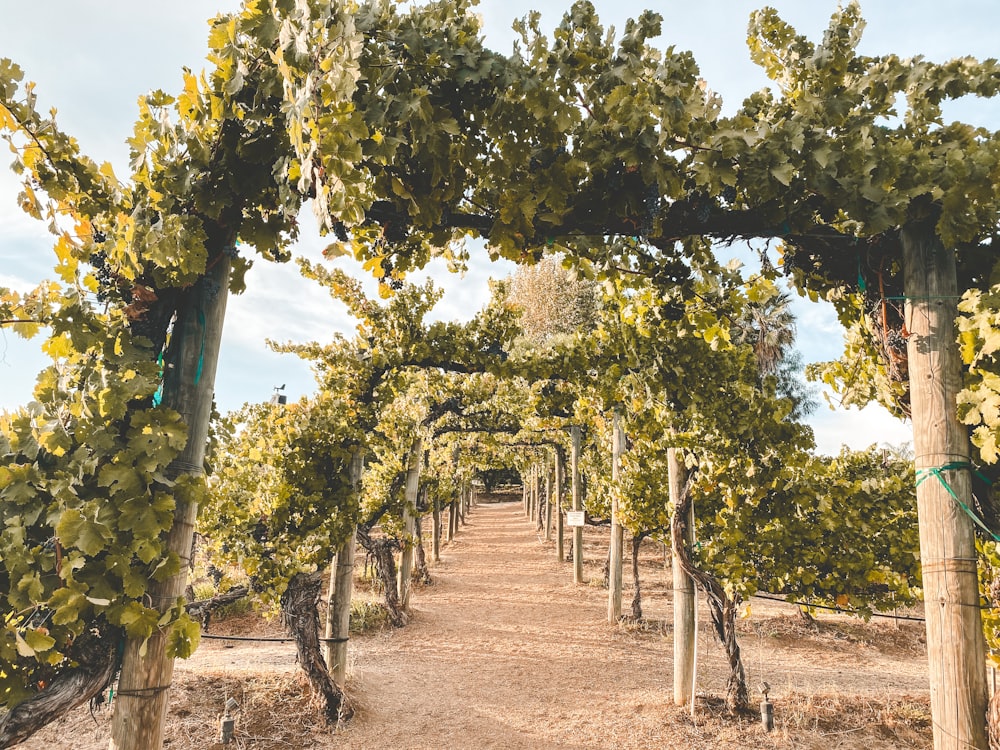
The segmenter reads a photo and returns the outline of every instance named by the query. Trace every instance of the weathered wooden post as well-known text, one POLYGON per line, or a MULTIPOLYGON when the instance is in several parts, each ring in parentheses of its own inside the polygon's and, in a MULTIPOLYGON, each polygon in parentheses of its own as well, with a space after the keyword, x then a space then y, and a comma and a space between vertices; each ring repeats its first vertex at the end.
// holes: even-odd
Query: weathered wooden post
MULTIPOLYGON (((578 512, 582 511, 582 490, 579 464, 582 447, 582 428, 578 425, 570 426, 571 436, 572 509, 578 512)), ((573 526, 573 579, 576 584, 584 584, 583 569, 583 526, 573 526)))
POLYGON ((535 505, 537 501, 536 494, 537 487, 536 480, 536 475, 537 467, 535 463, 532 463, 529 470, 528 504, 527 509, 526 518, 530 520, 534 514, 535 505))
POLYGON ((621 456, 624 444, 624 434, 622 429, 620 412, 616 409, 613 414, 612 445, 611 531, 609 558, 608 599, 608 622, 613 624, 618 622, 622 615, 623 561, 623 550, 624 538, 619 516, 619 484, 621 480, 621 456))
POLYGON ((564 520, 562 503, 565 469, 565 459, 562 446, 556 446, 554 475, 555 483, 555 506, 554 510, 556 517, 556 551, 557 559, 561 562, 565 562, 564 535, 564 520))
POLYGON ((552 484, 552 472, 546 459, 545 472, 545 535, 544 537, 546 542, 551 541, 552 535, 553 509, 552 484))
MULTIPOLYGON (((325 660, 334 680, 342 689, 345 685, 348 654, 348 644, 357 530, 356 525, 352 530, 349 537, 338 551, 334 563, 331 567, 330 593, 325 633, 325 660)), ((352 457, 349 471, 352 488, 357 491, 361 481, 365 454, 360 450, 356 450, 352 457)))
POLYGON ((987 694, 984 645, 977 578, 977 556, 972 518, 962 509, 975 507, 972 499, 970 449, 967 428, 957 419, 957 396, 962 386, 962 367, 956 341, 955 324, 958 291, 954 253, 947 251, 938 239, 932 221, 902 229, 905 317, 909 331, 907 350, 917 483, 917 498, 934 744, 936 750, 962 750, 987 747, 986 730, 987 694))
POLYGON ((432 559, 435 563, 440 562, 441 532, 441 505, 440 498, 435 496, 433 503, 432 518, 432 559))
MULTIPOLYGON (((220 253, 202 281, 188 290, 178 309, 172 338, 167 352, 163 386, 163 406, 179 411, 188 429, 187 444, 167 470, 168 477, 174 480, 186 475, 203 476, 206 445, 213 401, 215 377, 228 295, 230 265, 227 255, 220 253)), ((109 745, 109 750, 157 750, 162 747, 168 695, 175 661, 166 654, 167 632, 155 628, 149 639, 127 638, 124 648, 109 745)), ((184 595, 190 563, 198 504, 178 497, 173 525, 166 538, 165 549, 177 554, 180 560, 179 572, 162 581, 148 581, 147 595, 152 606, 165 613, 184 595)))
POLYGON ((422 453, 422 442, 419 437, 414 439, 408 462, 405 486, 404 513, 403 512, 404 531, 407 536, 404 542, 401 554, 398 575, 398 585, 400 605, 404 611, 408 609, 414 556, 415 513, 419 487, 420 464, 422 453))
POLYGON ((544 475, 546 471, 544 461, 539 461, 536 477, 536 494, 538 499, 535 522, 536 532, 542 531, 544 527, 545 510, 547 502, 547 495, 543 490, 544 475))
MULTIPOLYGON (((681 568, 676 549, 672 556, 674 644, 674 705, 683 706, 693 700, 693 688, 696 642, 695 619, 695 597, 694 582, 681 568)), ((668 484, 671 503, 676 508, 686 481, 686 469, 676 448, 669 448, 667 453, 668 463, 668 484)), ((687 524, 686 543, 689 547, 693 543, 694 525, 693 502, 687 524)))

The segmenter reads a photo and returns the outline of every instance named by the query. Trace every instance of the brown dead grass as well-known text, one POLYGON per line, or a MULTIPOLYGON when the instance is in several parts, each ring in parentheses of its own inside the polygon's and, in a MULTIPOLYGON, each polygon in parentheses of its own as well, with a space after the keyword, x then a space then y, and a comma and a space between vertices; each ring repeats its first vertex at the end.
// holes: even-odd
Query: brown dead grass
MULTIPOLYGON (((606 529, 586 529, 585 556, 592 585, 572 586, 570 566, 554 559, 554 544, 536 534, 517 504, 481 505, 432 569, 433 585, 414 589, 411 623, 405 628, 354 637, 348 691, 357 715, 335 732, 325 725, 295 665, 293 644, 205 641, 193 659, 176 665, 165 746, 171 750, 217 750, 218 717, 228 696, 240 702, 235 740, 226 748, 273 750, 316 748, 360 748, 548 750, 734 748, 768 750, 897 750, 932 747, 921 626, 911 623, 863 622, 840 615, 820 615, 815 623, 804 622, 790 605, 754 600, 751 618, 740 622, 741 639, 754 702, 761 679, 770 682, 776 731, 765 733, 757 715, 730 717, 722 703, 726 674, 721 649, 714 641, 705 611, 700 615, 698 696, 694 714, 672 704, 670 575, 657 544, 644 547, 642 561, 645 619, 612 626, 605 622, 606 594, 598 581, 606 548, 606 529)), ((105 750, 108 741, 109 713, 80 709, 24 744, 27 749, 105 750)), ((212 624, 212 634, 279 635, 278 624, 251 613, 212 624)), ((626 573, 626 602, 631 597, 626 573)))

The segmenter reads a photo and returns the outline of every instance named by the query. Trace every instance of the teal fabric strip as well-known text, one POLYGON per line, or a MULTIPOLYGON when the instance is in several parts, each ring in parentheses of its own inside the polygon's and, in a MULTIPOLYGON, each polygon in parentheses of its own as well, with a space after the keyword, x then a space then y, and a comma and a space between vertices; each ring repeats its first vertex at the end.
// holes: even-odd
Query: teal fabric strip
POLYGON ((201 341, 199 358, 194 381, 195 386, 199 383, 202 374, 204 359, 205 344, 207 331, 205 314, 203 310, 198 309, 198 320, 201 330, 201 341))

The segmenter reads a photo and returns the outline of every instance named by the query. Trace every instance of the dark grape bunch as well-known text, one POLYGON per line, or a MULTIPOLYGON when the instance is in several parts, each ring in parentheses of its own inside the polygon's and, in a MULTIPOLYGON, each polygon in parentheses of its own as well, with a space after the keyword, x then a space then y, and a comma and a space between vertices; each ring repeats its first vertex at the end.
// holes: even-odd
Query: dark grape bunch
POLYGON ((112 271, 105 252, 101 249, 91 254, 89 261, 94 270, 94 275, 98 285, 97 298, 99 302, 104 303, 110 301, 112 292, 118 292, 118 283, 119 277, 112 271))
POLYGON ((200 283, 202 284, 208 301, 213 301, 217 298, 219 293, 221 290, 221 286, 218 281, 210 277, 203 277, 200 283))
POLYGON ((906 340, 901 331, 894 329, 890 329, 884 333, 885 348, 893 353, 903 354, 906 350, 907 344, 906 340))

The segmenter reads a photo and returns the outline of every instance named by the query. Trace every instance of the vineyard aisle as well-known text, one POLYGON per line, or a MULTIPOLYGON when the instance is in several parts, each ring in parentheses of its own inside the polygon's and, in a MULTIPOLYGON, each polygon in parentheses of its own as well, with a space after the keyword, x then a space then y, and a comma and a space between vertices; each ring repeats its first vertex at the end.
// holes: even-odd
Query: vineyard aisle
MULTIPOLYGON (((431 571, 434 584, 413 589, 411 621, 405 628, 352 639, 348 691, 358 710, 354 720, 335 734, 303 732, 297 718, 272 705, 270 723, 257 715, 254 728, 228 748, 466 750, 470 748, 514 750, 678 749, 691 747, 871 750, 929 747, 929 730, 915 734, 896 724, 854 730, 859 708, 872 715, 904 696, 915 696, 916 714, 927 707, 927 672, 920 625, 863 624, 846 618, 821 617, 820 632, 814 636, 787 605, 755 600, 752 618, 741 625, 741 638, 752 691, 765 678, 771 685, 779 731, 766 736, 751 719, 742 729, 716 720, 703 698, 724 696, 726 670, 722 649, 711 637, 704 606, 699 610, 698 663, 699 716, 695 726, 684 709, 673 706, 671 634, 659 624, 671 622, 669 569, 664 569, 659 545, 647 544, 642 559, 645 613, 657 627, 643 632, 606 623, 607 591, 598 585, 607 548, 608 528, 586 528, 584 585, 572 584, 572 563, 556 561, 553 542, 545 543, 517 502, 479 503, 431 571), (794 728, 802 723, 814 725, 833 722, 804 732, 794 728), (816 715, 803 714, 803 704, 816 707, 816 715), (836 631, 823 628, 834 619, 840 624, 836 631)), ((296 679, 293 644, 204 641, 192 660, 178 661, 167 729, 167 749, 223 749, 210 741, 223 696, 220 683, 230 689, 296 679)), ((96 723, 84 708, 29 740, 25 749, 103 750, 108 746, 106 712, 98 712, 96 723)), ((630 601, 632 581, 626 564, 625 599, 630 601)), ((212 633, 233 632, 225 620, 212 633)))
MULTIPOLYGON (((403 630, 356 642, 353 693, 361 708, 355 721, 330 745, 334 747, 565 749, 683 747, 706 737, 672 701, 671 633, 628 633, 606 623, 607 594, 599 585, 573 586, 571 564, 556 561, 553 543, 545 544, 524 516, 520 502, 478 505, 456 540, 444 549, 441 564, 431 569, 435 584, 413 592, 413 622, 403 630)), ((873 650, 842 652, 837 647, 810 654, 808 647, 775 650, 780 638, 745 635, 744 650, 752 685, 758 684, 763 661, 779 707, 782 693, 817 694, 843 693, 877 702, 889 694, 926 695, 926 669, 922 656, 887 658, 873 650)), ((699 694, 724 695, 726 669, 722 652, 705 628, 707 615, 703 607, 699 629, 699 694)), ((661 568, 659 555, 650 555, 642 575, 648 577, 647 613, 654 619, 670 621, 668 573, 661 568)), ((585 581, 599 580, 607 543, 607 529, 587 529, 585 581)), ((778 738, 760 737, 760 747, 787 747, 778 738)), ((626 574, 626 598, 631 596, 631 578, 626 574)), ((893 747, 876 742, 856 746, 893 747)), ((920 629, 908 631, 915 640, 920 629)))

